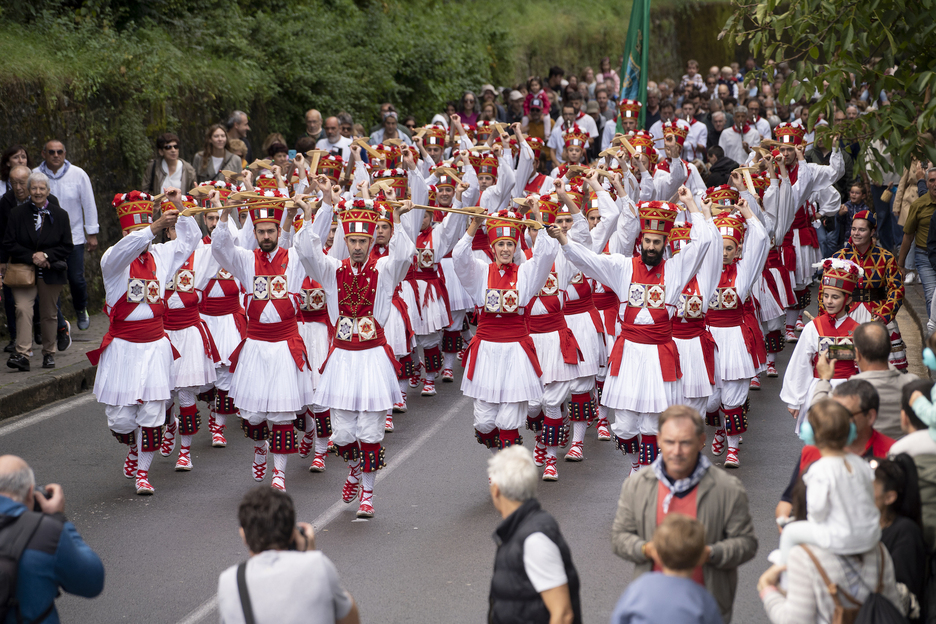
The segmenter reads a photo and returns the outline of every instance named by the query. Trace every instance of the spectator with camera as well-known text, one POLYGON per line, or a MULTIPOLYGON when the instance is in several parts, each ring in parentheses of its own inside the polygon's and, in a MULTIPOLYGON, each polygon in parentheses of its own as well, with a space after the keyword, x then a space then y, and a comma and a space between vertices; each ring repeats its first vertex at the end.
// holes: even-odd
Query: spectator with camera
POLYGON ((15 570, 0 566, 0 622, 28 622, 32 624, 58 624, 59 620, 54 601, 60 590, 88 598, 96 597, 102 592, 104 583, 104 567, 98 555, 83 541, 76 528, 64 515, 64 494, 61 485, 51 484, 37 489, 33 471, 23 459, 12 455, 0 456, 0 565, 9 560, 17 562, 15 570), (12 587, 2 582, 11 571, 14 577, 12 587))
POLYGON ((313 527, 307 523, 297 523, 293 499, 286 492, 263 486, 259 486, 250 490, 241 501, 238 512, 241 536, 250 551, 250 559, 224 571, 219 578, 218 589, 220 621, 225 624, 262 624, 266 623, 287 624, 307 622, 345 624, 358 624, 360 620, 355 600, 342 585, 335 566, 323 553, 315 550, 313 527))

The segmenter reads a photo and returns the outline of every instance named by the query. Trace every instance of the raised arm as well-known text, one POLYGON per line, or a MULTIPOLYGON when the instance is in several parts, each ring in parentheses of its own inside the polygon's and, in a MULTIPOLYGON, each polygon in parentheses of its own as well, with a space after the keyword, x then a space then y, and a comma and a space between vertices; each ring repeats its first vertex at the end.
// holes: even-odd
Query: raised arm
POLYGON ((521 307, 529 304, 530 300, 540 292, 545 284, 556 258, 559 248, 557 241, 547 235, 537 235, 533 248, 532 258, 519 266, 518 273, 518 288, 521 307))

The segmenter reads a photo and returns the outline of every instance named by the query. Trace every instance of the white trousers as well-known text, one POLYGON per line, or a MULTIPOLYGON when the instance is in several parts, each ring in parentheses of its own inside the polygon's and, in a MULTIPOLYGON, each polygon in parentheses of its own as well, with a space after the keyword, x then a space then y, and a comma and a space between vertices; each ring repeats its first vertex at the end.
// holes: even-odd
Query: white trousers
POLYGON ((528 410, 528 402, 499 403, 493 403, 474 398, 474 428, 482 434, 490 433, 495 428, 508 430, 519 429, 524 425, 528 410))
POLYGON ((254 426, 259 425, 266 421, 272 424, 285 424, 293 421, 296 417, 295 412, 254 412, 241 409, 240 416, 254 426))
POLYGON ((613 433, 620 438, 626 440, 636 437, 638 433, 644 435, 656 435, 658 431, 658 427, 659 413, 640 413, 629 410, 623 410, 615 409, 614 412, 615 421, 611 426, 613 433))
POLYGON ((331 409, 331 420, 333 433, 332 440, 336 446, 342 446, 350 444, 356 441, 371 444, 382 442, 385 432, 386 411, 355 411, 331 409))
POLYGON ((142 403, 125 406, 105 405, 105 413, 107 417, 109 429, 117 433, 126 434, 133 432, 139 427, 159 427, 165 423, 165 411, 166 401, 148 401, 142 403))

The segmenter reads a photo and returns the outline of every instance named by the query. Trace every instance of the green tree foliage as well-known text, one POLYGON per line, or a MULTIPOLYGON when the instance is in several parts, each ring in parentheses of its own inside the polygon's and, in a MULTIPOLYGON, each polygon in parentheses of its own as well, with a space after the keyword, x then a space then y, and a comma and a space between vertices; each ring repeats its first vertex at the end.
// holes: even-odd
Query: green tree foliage
MULTIPOLYGON (((932 132, 936 118, 936 103, 932 97, 936 83, 936 23, 932 18, 936 0, 793 0, 788 3, 772 0, 751 1, 735 0, 735 14, 728 19, 722 34, 740 45, 747 42, 755 56, 777 63, 788 63, 794 72, 778 94, 781 101, 810 99, 818 92, 818 103, 811 108, 808 125, 811 129, 822 112, 829 120, 834 106, 840 109, 866 84, 872 101, 883 91, 889 102, 838 129, 820 128, 817 133, 822 140, 828 139, 833 131, 868 144, 877 140, 886 145, 883 153, 873 149, 873 158, 884 166, 886 156, 890 157, 898 171, 909 165, 911 158, 926 158, 936 161, 932 132)), ((880 171, 875 167, 871 174, 880 181, 880 171)), ((749 74, 751 80, 760 78, 749 74)))
POLYGON ((0 8, 0 52, 9 52, 17 60, 0 66, 0 79, 41 80, 54 90, 65 86, 78 98, 86 102, 105 92, 122 94, 118 110, 138 110, 148 118, 143 136, 172 128, 174 109, 202 106, 210 113, 205 125, 234 107, 262 116, 268 128, 291 138, 301 131, 304 110, 314 107, 326 112, 346 110, 367 126, 376 120, 378 102, 389 101, 425 122, 448 101, 485 82, 509 82, 511 44, 505 27, 492 20, 480 28, 463 28, 472 18, 469 5, 431 0, 286 0, 271 3, 250 0, 37 0, 0 8))

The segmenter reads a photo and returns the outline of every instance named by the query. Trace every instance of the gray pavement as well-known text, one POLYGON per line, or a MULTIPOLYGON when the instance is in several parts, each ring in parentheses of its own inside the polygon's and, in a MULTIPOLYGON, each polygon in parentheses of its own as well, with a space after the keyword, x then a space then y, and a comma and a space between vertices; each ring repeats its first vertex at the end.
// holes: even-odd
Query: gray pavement
MULTIPOLYGON (((64 622, 216 622, 212 601, 219 573, 248 555, 237 534, 236 510, 241 494, 252 486, 250 444, 236 428, 228 427, 228 448, 211 449, 207 428, 198 434, 193 445, 193 472, 174 473, 174 461, 157 455, 150 473, 156 496, 139 498, 121 470, 125 450, 108 434, 102 408, 86 393, 39 411, 5 421, 0 428, 0 452, 20 454, 34 467, 39 483, 60 482, 66 491, 66 513, 105 562, 107 577, 104 593, 94 601, 65 595, 58 603, 64 622)), ((436 398, 410 397, 410 412, 396 417, 397 431, 386 436, 388 468, 382 471, 375 489, 376 518, 367 522, 354 519, 355 506, 339 502, 346 464, 329 456, 326 474, 308 474, 308 461, 291 456, 287 470, 287 489, 295 498, 300 519, 317 524, 317 545, 336 563, 342 578, 359 603, 363 621, 472 623, 485 621, 494 546, 491 535, 500 520, 489 501, 484 465, 490 453, 473 440, 471 403, 460 395, 457 384, 439 384, 436 398)), ((585 622, 607 622, 616 600, 632 576, 632 565, 616 557, 610 549, 610 530, 624 473, 623 459, 611 442, 599 442, 589 429, 583 464, 560 463, 558 483, 542 483, 538 494, 545 508, 556 516, 570 544, 581 579, 585 622)), ((742 467, 734 473, 746 484, 760 545, 757 558, 741 569, 734 622, 766 621, 755 590, 756 579, 767 566, 766 556, 778 540, 772 512, 799 452, 790 417, 777 397, 781 379, 763 379, 763 390, 752 394, 751 427, 741 448, 742 467)))

